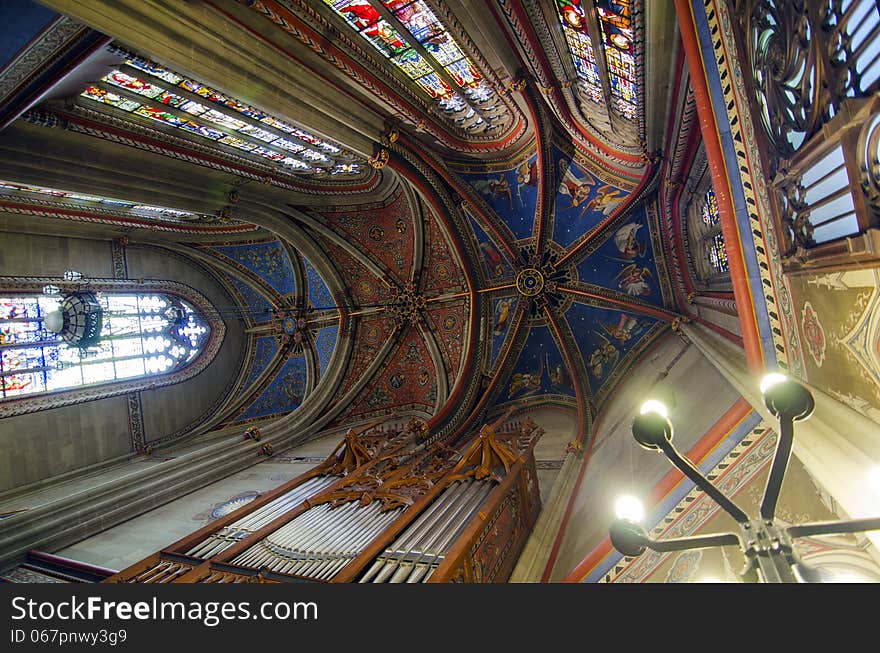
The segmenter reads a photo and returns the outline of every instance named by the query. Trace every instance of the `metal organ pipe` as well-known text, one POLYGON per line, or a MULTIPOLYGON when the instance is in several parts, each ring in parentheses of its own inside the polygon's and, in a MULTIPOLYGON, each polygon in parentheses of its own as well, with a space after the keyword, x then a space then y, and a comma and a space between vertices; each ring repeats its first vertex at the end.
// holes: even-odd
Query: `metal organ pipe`
MULTIPOLYGON (((157 553, 123 570, 108 582, 178 582, 182 579, 203 583, 282 582, 303 578, 317 581, 356 580, 362 583, 425 583, 440 571, 444 580, 460 562, 463 580, 490 580, 509 572, 510 560, 502 559, 487 576, 473 557, 471 543, 486 542, 495 547, 506 534, 475 516, 498 489, 499 508, 490 512, 498 518, 502 509, 510 512, 507 495, 517 496, 517 528, 503 555, 516 556, 540 506, 534 492, 533 440, 542 431, 529 420, 510 422, 511 410, 492 423, 485 425, 467 448, 457 452, 441 441, 417 444, 419 430, 409 424, 366 435, 379 421, 358 432, 351 429, 326 460, 306 476, 290 482, 222 521, 223 526, 204 527, 172 548, 157 553), (447 558, 453 549, 457 552, 455 561, 447 558), (257 571, 269 573, 268 579, 257 571)), ((504 528, 511 524, 505 515, 504 528)))
MULTIPOLYGON (((433 517, 427 529, 418 533, 415 542, 406 548, 398 547, 397 555, 408 556, 412 552, 421 553, 420 547, 425 541, 432 542, 436 537, 436 529, 449 519, 453 519, 462 506, 466 505, 476 490, 475 484, 463 484, 463 493, 456 492, 447 497, 447 491, 442 496, 441 510, 433 517)), ((398 568, 397 562, 385 565, 373 582, 380 583, 386 582, 398 568)))
POLYGON ((401 507, 382 513, 383 502, 377 500, 363 507, 355 499, 335 508, 326 503, 311 508, 231 560, 231 564, 259 568, 267 568, 275 572, 325 580, 329 579, 353 559, 402 512, 401 507))
POLYGON ((161 560, 153 566, 145 570, 138 575, 127 581, 129 583, 166 583, 170 582, 176 578, 183 575, 192 569, 190 565, 168 560, 161 560))
POLYGON ((303 501, 313 496, 338 479, 330 475, 314 477, 239 519, 211 534, 204 540, 187 551, 186 555, 205 559, 218 555, 231 546, 286 513, 300 505, 303 501))
MULTIPOLYGON (((278 546, 282 548, 286 546, 288 542, 292 541, 314 523, 318 523, 329 509, 328 504, 323 504, 304 513, 282 527, 272 535, 278 540, 278 546)), ((272 539, 266 538, 240 555, 234 560, 237 564, 252 566, 257 566, 271 554, 270 546, 272 539)))
POLYGON ((373 564, 360 579, 360 583, 415 583, 427 581, 444 558, 446 553, 497 485, 490 481, 469 481, 454 482, 408 527, 373 564))

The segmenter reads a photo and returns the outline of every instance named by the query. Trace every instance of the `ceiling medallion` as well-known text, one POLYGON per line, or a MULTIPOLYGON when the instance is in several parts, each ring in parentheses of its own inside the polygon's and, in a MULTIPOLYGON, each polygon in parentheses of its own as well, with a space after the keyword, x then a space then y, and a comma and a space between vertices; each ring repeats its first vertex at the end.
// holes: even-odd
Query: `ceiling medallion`
POLYGON ((411 323, 416 324, 422 320, 422 315, 421 311, 425 308, 427 303, 426 298, 418 293, 413 283, 408 283, 402 288, 398 288, 394 285, 389 289, 392 297, 389 307, 395 322, 398 326, 402 326, 407 323, 411 323))
POLYGON ((282 345, 287 343, 293 341, 295 351, 301 348, 305 333, 308 325, 307 321, 298 309, 285 309, 276 312, 273 318, 273 330, 280 341, 282 345))
POLYGON ((517 291, 524 301, 529 319, 539 322, 543 320, 546 309, 551 309, 558 314, 563 314, 572 301, 570 294, 560 291, 560 286, 570 284, 576 277, 576 272, 572 265, 567 265, 557 269, 555 264, 562 252, 561 247, 551 241, 544 244, 544 253, 537 253, 532 242, 525 242, 520 249, 521 267, 515 278, 515 283, 517 291))
POLYGON ((516 281, 517 292, 526 297, 534 297, 541 293, 544 289, 545 283, 543 274, 538 270, 534 268, 527 268, 522 270, 517 274, 516 281))

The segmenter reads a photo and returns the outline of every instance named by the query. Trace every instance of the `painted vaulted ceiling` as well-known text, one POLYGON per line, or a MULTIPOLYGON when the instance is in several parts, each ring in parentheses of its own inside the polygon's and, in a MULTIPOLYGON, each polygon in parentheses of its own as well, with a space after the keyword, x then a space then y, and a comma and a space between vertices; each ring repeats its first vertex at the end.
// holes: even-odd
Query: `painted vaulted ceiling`
MULTIPOLYGON (((24 43, 38 44, 52 32, 55 44, 29 53, 53 62, 59 72, 49 79, 4 50, 6 60, 23 68, 18 86, 0 97, 0 206, 30 215, 122 230, 129 238, 156 241, 211 268, 235 301, 220 313, 245 323, 249 336, 246 363, 216 425, 254 423, 319 405, 321 423, 342 425, 393 413, 426 419, 429 436, 454 439, 495 410, 550 403, 578 409, 583 437, 620 378, 678 317, 660 239, 656 184, 665 121, 666 95, 647 97, 646 58, 669 59, 653 36, 675 31, 669 15, 646 23, 645 0, 500 0, 480 4, 453 0, 209 0, 196 4, 156 1, 149 11, 133 0, 123 0, 103 9, 98 1, 80 3, 74 20, 35 4, 24 43), (21 153, 39 148, 45 157, 38 170, 21 153), (88 161, 112 162, 114 175, 99 175, 88 161), (68 166, 73 151, 89 151, 80 170, 68 166)), ((44 4, 65 11, 63 1, 44 4)))

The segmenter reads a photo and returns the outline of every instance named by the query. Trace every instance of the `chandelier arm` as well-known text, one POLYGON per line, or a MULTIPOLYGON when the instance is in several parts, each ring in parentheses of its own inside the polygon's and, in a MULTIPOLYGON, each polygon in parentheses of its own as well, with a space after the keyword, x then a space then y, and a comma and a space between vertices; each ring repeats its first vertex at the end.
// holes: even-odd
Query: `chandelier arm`
POLYGON ((880 517, 868 518, 828 522, 818 522, 791 526, 786 529, 789 537, 794 538, 817 535, 847 533, 855 533, 865 531, 880 530, 880 517))
POLYGON ((647 538, 645 544, 653 550, 660 552, 667 552, 719 546, 732 545, 743 546, 739 536, 733 533, 721 533, 663 540, 658 540, 647 538))
POLYGON ((772 520, 775 514, 778 499, 783 481, 790 461, 793 442, 793 419, 786 415, 780 415, 780 423, 779 434, 771 468, 760 507, 760 516, 766 520, 772 520))
POLYGON ((723 509, 740 524, 746 523, 750 520, 745 513, 719 490, 686 458, 677 451, 671 441, 663 439, 658 445, 670 461, 677 468, 714 500, 723 509))

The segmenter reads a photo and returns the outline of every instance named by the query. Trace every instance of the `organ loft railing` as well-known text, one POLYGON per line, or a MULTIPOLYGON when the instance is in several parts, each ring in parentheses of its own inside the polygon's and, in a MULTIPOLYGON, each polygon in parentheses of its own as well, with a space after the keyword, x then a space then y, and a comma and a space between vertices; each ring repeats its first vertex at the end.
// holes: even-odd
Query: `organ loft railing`
POLYGON ((509 414, 482 428, 461 452, 439 443, 420 445, 416 429, 383 427, 378 420, 357 432, 351 430, 322 464, 263 496, 103 581, 109 583, 359 582, 370 583, 503 582, 509 576, 541 509, 533 449, 543 431, 530 420, 510 421, 509 414))
POLYGON ((738 19, 739 50, 745 53, 744 77, 752 99, 752 107, 766 159, 763 166, 775 192, 772 196, 785 271, 839 268, 880 261, 880 98, 880 8, 874 0, 730 0, 731 14, 738 19))

